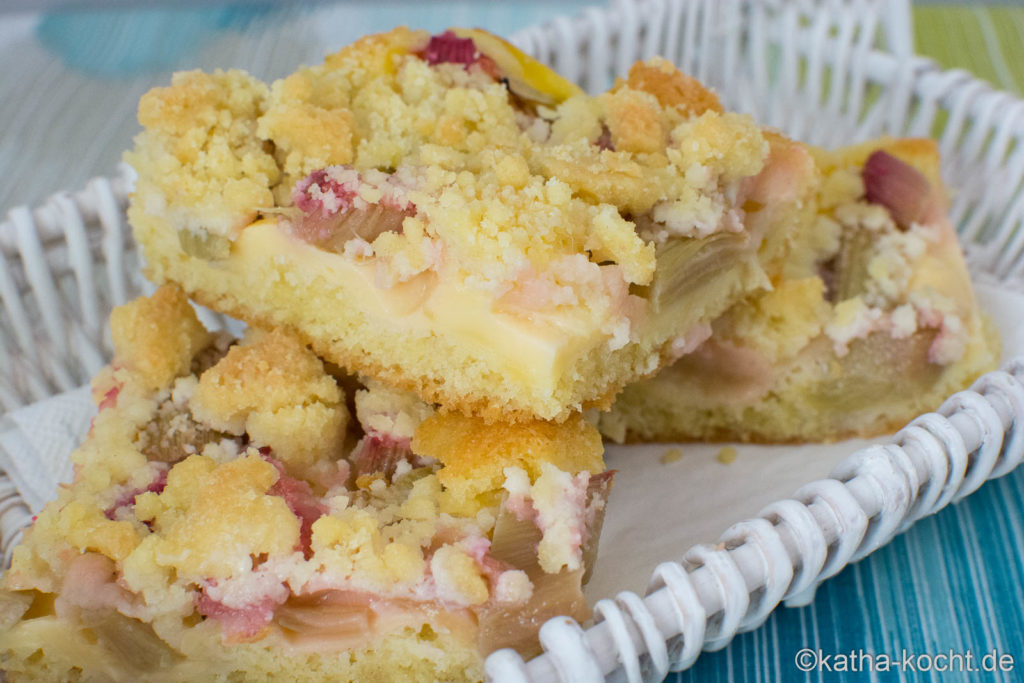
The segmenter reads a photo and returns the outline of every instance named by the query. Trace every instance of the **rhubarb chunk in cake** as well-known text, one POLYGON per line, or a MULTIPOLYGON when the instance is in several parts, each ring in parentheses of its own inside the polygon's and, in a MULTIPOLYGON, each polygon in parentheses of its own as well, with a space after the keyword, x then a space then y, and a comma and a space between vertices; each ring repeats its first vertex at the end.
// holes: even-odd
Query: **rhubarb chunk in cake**
POLYGON ((936 409, 943 400, 997 365, 1000 346, 997 333, 979 312, 956 235, 948 219, 936 145, 931 140, 901 139, 876 141, 831 152, 816 151, 823 178, 816 200, 819 209, 814 219, 803 225, 775 288, 740 303, 714 324, 712 336, 696 351, 654 377, 627 388, 611 412, 601 417, 601 431, 617 440, 661 440, 816 441, 873 436, 895 430, 920 413, 936 409))
POLYGON ((536 630, 548 618, 565 613, 584 620, 589 611, 580 591, 585 572, 593 561, 612 473, 603 471, 601 436, 578 416, 560 424, 540 422, 487 426, 478 418, 440 414, 411 395, 371 383, 355 389, 327 373, 323 362, 289 332, 251 332, 238 342, 205 331, 179 289, 169 286, 115 311, 112 321, 117 357, 92 385, 99 409, 87 438, 74 455, 75 479, 41 512, 17 549, 0 591, 0 666, 12 680, 211 681, 215 680, 420 681, 483 679, 482 658, 497 647, 514 647, 527 656, 538 649, 536 630))
POLYGON ((140 175, 129 214, 153 280, 177 282, 199 302, 259 326, 289 328, 327 360, 460 412, 505 422, 538 418, 562 420, 586 405, 606 406, 621 387, 693 348, 711 321, 742 296, 765 286, 795 215, 805 210, 815 168, 805 148, 759 128, 747 117, 724 112, 714 94, 661 59, 638 64, 611 91, 592 97, 498 38, 480 31, 458 30, 435 36, 401 29, 362 40, 269 86, 242 72, 184 73, 141 98, 138 116, 145 129, 128 158, 140 175))

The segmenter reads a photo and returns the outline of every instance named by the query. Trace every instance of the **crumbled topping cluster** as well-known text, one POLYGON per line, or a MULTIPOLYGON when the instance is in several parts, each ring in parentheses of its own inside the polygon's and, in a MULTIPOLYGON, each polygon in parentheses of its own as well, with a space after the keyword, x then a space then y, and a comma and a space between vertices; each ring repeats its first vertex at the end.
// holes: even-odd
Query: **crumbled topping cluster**
POLYGON ((289 333, 251 331, 235 345, 205 332, 180 289, 170 285, 121 309, 115 316, 116 362, 96 379, 93 392, 101 408, 84 445, 73 455, 78 472, 74 486, 61 490, 59 502, 41 513, 5 579, 7 588, 80 593, 98 589, 94 607, 112 607, 147 621, 172 615, 183 618, 193 613, 218 620, 228 641, 261 638, 298 597, 324 593, 477 609, 528 604, 538 573, 580 569, 595 514, 604 504, 602 446, 597 430, 580 418, 557 424, 488 425, 476 418, 440 414, 411 395, 368 380, 354 393, 355 421, 350 416, 342 384, 306 346, 289 333), (490 555, 497 517, 510 514, 507 497, 540 540, 523 550, 532 560, 523 567, 490 555), (162 339, 174 339, 192 351, 190 358, 162 339))
POLYGON ((930 335, 928 360, 944 366, 959 361, 967 346, 974 309, 966 273, 955 265, 961 263, 955 236, 944 215, 944 201, 938 176, 938 154, 933 142, 920 140, 899 140, 861 145, 832 152, 814 150, 823 175, 817 192, 818 218, 807 224, 795 242, 784 280, 772 290, 737 305, 715 326, 716 337, 743 341, 774 359, 789 357, 822 333, 840 358, 846 356, 852 343, 878 332, 900 341, 919 333, 930 335))
POLYGON ((731 205, 743 182, 763 169, 770 144, 749 117, 725 113, 714 94, 661 58, 638 64, 606 94, 590 96, 499 39, 477 31, 455 31, 431 38, 424 32, 396 29, 358 42, 269 86, 241 72, 179 74, 170 87, 153 90, 139 105, 144 130, 128 160, 140 171, 139 200, 145 210, 167 216, 182 230, 185 252, 210 259, 227 257, 230 241, 259 216, 282 215, 295 236, 356 261, 375 260, 381 286, 389 287, 431 270, 500 298, 510 295, 514 311, 527 301, 532 310, 565 306, 622 309, 624 289, 651 284, 655 265, 655 245, 672 238, 701 238, 720 230, 742 230, 742 210, 731 205))

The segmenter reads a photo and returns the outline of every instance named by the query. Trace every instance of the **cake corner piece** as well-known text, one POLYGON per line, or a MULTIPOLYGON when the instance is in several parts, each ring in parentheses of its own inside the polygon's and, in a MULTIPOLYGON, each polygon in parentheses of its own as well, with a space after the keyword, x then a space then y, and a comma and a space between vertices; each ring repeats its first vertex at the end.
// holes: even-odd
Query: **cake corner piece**
POLYGON ((440 413, 412 395, 374 381, 337 377, 296 335, 283 330, 250 329, 242 339, 204 332, 181 289, 167 285, 114 311, 116 358, 92 384, 98 412, 74 458, 75 478, 39 514, 17 548, 0 590, 0 665, 13 680, 227 680, 235 678, 291 680, 483 680, 483 656, 500 647, 514 647, 526 656, 538 649, 537 629, 546 617, 567 614, 584 620, 590 613, 581 591, 585 573, 593 564, 610 482, 597 429, 581 420, 491 425, 476 417, 440 413))
POLYGON ((639 441, 709 440, 767 442, 807 442, 872 437, 895 431, 918 414, 936 409, 944 399, 996 367, 1000 354, 999 335, 978 307, 955 230, 949 221, 947 192, 941 180, 938 148, 933 140, 884 138, 835 150, 812 149, 821 175, 810 220, 803 222, 783 261, 782 273, 772 290, 756 294, 737 304, 713 324, 711 339, 656 376, 627 388, 610 413, 600 416, 602 432, 614 440, 639 441))
POLYGON ((177 282, 198 302, 258 326, 291 329, 326 359, 461 412, 495 421, 562 420, 589 406, 607 407, 618 390, 687 350, 708 323, 741 297, 768 285, 778 245, 789 239, 787 212, 800 211, 807 201, 800 195, 773 196, 778 177, 815 168, 800 158, 802 147, 756 126, 748 117, 724 111, 713 93, 663 60, 642 61, 608 92, 591 96, 494 35, 458 28, 438 35, 398 29, 362 40, 269 86, 241 72, 187 73, 143 97, 139 118, 145 127, 128 158, 140 175, 129 215, 152 280, 177 282))

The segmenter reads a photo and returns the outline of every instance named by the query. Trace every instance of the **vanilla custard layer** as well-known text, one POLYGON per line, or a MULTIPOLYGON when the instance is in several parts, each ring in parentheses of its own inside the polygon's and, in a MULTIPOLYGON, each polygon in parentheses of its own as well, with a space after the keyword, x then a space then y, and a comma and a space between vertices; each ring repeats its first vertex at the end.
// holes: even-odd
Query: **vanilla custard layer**
POLYGON ((237 278, 271 263, 282 265, 312 282, 320 280, 341 291, 369 318, 392 327, 395 334, 420 337, 436 334, 446 337, 467 349, 467 353, 493 368, 509 381, 531 385, 546 393, 554 392, 560 377, 587 351, 609 339, 582 310, 559 311, 557 315, 518 316, 494 311, 492 294, 460 286, 453 274, 427 271, 408 281, 385 288, 375 284, 377 267, 372 259, 357 262, 294 238, 275 220, 261 220, 247 227, 233 244, 231 257, 222 266, 237 278))
MULTIPOLYGON (((136 238, 145 253, 147 276, 155 282, 177 282, 200 304, 263 328, 284 326, 298 333, 319 355, 351 372, 371 376, 462 413, 509 422, 537 418, 561 421, 582 407, 606 407, 624 384, 654 373, 661 364, 692 346, 691 332, 722 313, 739 298, 765 285, 765 273, 759 262, 758 240, 743 233, 726 233, 664 245, 658 254, 658 270, 652 285, 632 292, 626 302, 618 303, 608 297, 580 299, 576 304, 531 309, 502 309, 492 293, 465 287, 459 273, 442 259, 438 271, 427 271, 392 287, 378 287, 377 262, 327 251, 293 237, 282 219, 259 220, 246 227, 219 259, 193 252, 173 223, 142 208, 167 201, 150 184, 140 182, 129 214, 136 238)), ((770 220, 769 233, 785 228, 787 221, 770 220)))

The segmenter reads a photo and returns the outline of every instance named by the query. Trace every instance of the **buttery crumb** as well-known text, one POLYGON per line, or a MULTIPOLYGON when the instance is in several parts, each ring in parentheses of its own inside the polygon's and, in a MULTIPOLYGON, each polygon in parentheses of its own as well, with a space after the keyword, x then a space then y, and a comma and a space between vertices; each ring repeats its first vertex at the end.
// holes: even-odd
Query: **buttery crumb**
POLYGON ((723 464, 728 465, 734 462, 738 454, 737 448, 730 446, 726 446, 719 450, 716 456, 717 461, 723 464))
MULTIPOLYGON (((772 177, 810 198, 811 187, 784 169, 759 179, 770 156, 791 143, 758 127, 750 116, 724 112, 715 94, 661 58, 639 63, 610 91, 594 97, 492 35, 468 30, 490 67, 426 59, 430 34, 401 28, 364 39, 271 85, 240 71, 180 74, 141 100, 136 148, 126 156, 139 175, 131 207, 133 228, 147 255, 149 278, 182 282, 199 299, 225 306, 241 318, 287 326, 338 365, 379 378, 464 414, 479 413, 491 422, 525 421, 535 416, 563 421, 581 405, 604 406, 624 383, 650 372, 668 356, 666 337, 679 335, 674 324, 658 325, 663 277, 655 283, 657 241, 743 232, 747 210, 764 205, 759 196, 732 205, 772 177), (568 329, 564 367, 529 368, 504 346, 516 343, 490 321, 490 314, 532 321, 520 330, 525 340, 554 325, 568 329), (394 335, 392 318, 432 304, 451 288, 487 312, 474 334, 445 331, 454 319, 416 316, 408 334, 394 335), (378 310, 375 291, 390 290, 410 307, 402 313, 378 310), (364 221, 375 229, 360 236, 347 221, 364 221), (279 238, 298 240, 286 249, 273 246, 279 238), (518 381, 496 384, 492 378, 512 374, 518 381), (444 353, 424 352, 444 338, 444 353)), ((694 319, 716 318, 740 293, 766 284, 763 271, 744 253, 723 255, 729 285, 711 288, 693 310, 694 319)), ((340 431, 336 412, 294 405, 289 423, 316 419, 322 431, 340 431)), ((770 210, 747 250, 765 234, 791 225, 770 210)), ((231 425, 235 434, 250 417, 238 414, 231 425)))
POLYGON ((679 448, 668 448, 661 456, 659 461, 663 464, 667 464, 675 462, 682 458, 683 454, 682 450, 679 448))

